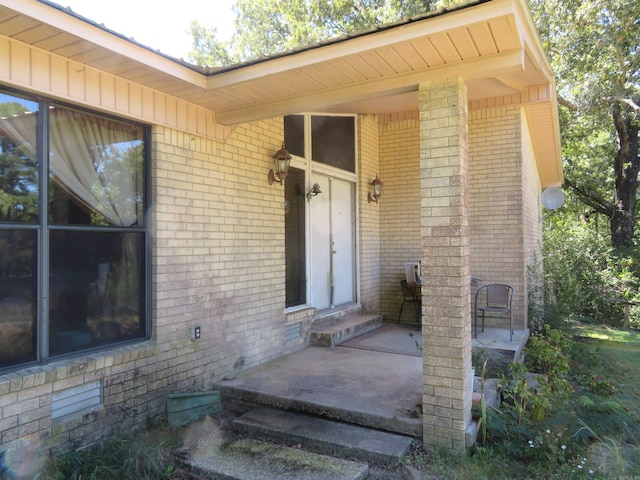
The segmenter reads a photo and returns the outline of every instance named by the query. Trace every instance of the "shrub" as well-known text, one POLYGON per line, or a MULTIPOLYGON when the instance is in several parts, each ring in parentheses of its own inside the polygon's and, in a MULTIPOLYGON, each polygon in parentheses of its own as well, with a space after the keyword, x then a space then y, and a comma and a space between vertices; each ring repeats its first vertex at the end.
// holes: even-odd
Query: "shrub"
POLYGON ((542 332, 531 336, 525 349, 526 354, 525 359, 525 364, 531 371, 549 375, 554 380, 559 380, 569 373, 569 354, 571 342, 568 336, 557 329, 553 329, 547 325, 542 332))

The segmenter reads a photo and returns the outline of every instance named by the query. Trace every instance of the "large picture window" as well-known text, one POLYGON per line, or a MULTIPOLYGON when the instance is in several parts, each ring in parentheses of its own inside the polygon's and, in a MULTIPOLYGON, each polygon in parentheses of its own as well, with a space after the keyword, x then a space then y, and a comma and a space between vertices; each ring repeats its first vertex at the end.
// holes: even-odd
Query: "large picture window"
POLYGON ((147 129, 141 125, 68 107, 57 103, 0 90, 0 369, 37 361, 45 361, 50 357, 148 337, 147 274, 146 175, 147 129))

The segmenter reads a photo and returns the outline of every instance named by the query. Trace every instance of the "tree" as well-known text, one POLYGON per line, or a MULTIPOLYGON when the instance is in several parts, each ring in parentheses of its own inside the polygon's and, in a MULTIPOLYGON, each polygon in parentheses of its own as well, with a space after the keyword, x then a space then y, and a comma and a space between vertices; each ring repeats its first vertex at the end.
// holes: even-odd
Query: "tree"
POLYGON ((640 166, 639 145, 640 110, 640 2, 633 0, 530 0, 531 7, 546 50, 557 77, 565 170, 565 185, 587 208, 585 215, 604 215, 608 221, 612 246, 617 248, 632 247, 637 219, 637 202, 640 166))
POLYGON ((25 106, 17 102, 5 102, 0 104, 0 117, 4 125, 0 129, 0 221, 7 222, 32 222, 37 219, 38 197, 37 160, 35 154, 36 122, 35 115, 25 113, 25 106), (32 137, 27 139, 15 133, 24 129, 24 135, 32 137), (16 130, 11 123, 23 123, 22 127, 16 130))
POLYGON ((188 59, 201 65, 220 66, 249 60, 283 52, 287 50, 307 46, 328 39, 368 29, 374 26, 392 22, 404 17, 409 17, 429 11, 436 2, 431 0, 237 0, 234 9, 236 15, 235 24, 236 31, 231 39, 225 42, 218 39, 216 29, 203 27, 196 19, 190 23, 190 31, 193 38, 193 47, 188 59))

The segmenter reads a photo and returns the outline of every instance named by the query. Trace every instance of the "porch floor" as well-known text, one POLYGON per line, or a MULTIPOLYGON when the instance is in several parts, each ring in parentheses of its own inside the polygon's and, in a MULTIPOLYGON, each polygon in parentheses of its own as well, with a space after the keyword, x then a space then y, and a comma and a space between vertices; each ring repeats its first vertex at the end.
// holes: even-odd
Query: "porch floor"
POLYGON ((500 350, 513 352, 513 361, 516 362, 521 360, 523 348, 526 344, 529 337, 529 330, 514 330, 512 342, 509 340, 509 328, 492 328, 486 327, 482 333, 479 328, 477 338, 472 338, 472 347, 481 348, 492 350, 500 350))
MULTIPOLYGON (((311 346, 243 373, 234 378, 218 382, 225 409, 241 413, 260 405, 296 411, 422 438, 422 418, 418 413, 422 400, 422 374, 421 335, 415 326, 387 324, 373 331, 355 338, 335 348, 311 346)), ((510 343, 508 330, 488 329, 474 341, 489 349, 497 348, 521 351, 527 336, 519 332, 510 343)))

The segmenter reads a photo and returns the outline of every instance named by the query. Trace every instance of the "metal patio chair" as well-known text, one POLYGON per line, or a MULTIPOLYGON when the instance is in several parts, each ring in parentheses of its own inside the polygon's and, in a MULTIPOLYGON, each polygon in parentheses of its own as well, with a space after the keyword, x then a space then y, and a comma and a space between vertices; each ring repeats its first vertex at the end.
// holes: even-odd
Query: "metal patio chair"
POLYGON ((484 332, 484 325, 485 313, 492 314, 507 314, 509 318, 510 338, 512 342, 513 332, 512 311, 513 288, 505 284, 489 284, 478 287, 475 297, 474 322, 474 335, 477 339, 477 333, 478 313, 481 313, 481 322, 482 332, 484 332))
POLYGON ((402 279, 400 283, 403 299, 400 310, 397 323, 400 323, 401 318, 404 305, 407 303, 413 304, 415 310, 416 320, 420 325, 421 321, 421 298, 420 287, 408 284, 406 280, 402 279))

